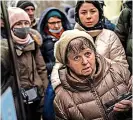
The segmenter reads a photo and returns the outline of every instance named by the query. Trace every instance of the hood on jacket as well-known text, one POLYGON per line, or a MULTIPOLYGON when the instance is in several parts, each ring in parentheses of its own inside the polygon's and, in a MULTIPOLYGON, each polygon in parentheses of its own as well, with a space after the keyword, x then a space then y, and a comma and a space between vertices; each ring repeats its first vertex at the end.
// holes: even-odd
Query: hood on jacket
POLYGON ((58 9, 54 7, 50 7, 50 8, 45 9, 41 15, 39 20, 37 28, 39 32, 39 34, 40 32, 42 36, 44 33, 44 29, 47 23, 46 18, 46 17, 48 13, 49 12, 53 10, 59 11, 58 12, 61 14, 62 18, 62 22, 64 23, 62 23, 64 30, 70 30, 71 29, 70 24, 66 16, 63 12, 58 9))
POLYGON ((79 37, 83 37, 87 38, 95 47, 93 40, 93 38, 87 33, 83 31, 79 31, 78 29, 73 29, 75 30, 68 30, 64 32, 63 33, 60 38, 59 41, 58 40, 55 44, 55 51, 54 49, 55 56, 58 61, 64 65, 67 64, 65 62, 67 46, 69 45, 70 41, 71 41, 75 38, 79 37))
POLYGON ((77 23, 76 23, 74 27, 74 29, 78 29, 78 30, 87 32, 90 36, 91 34, 91 37, 93 37, 97 36, 101 33, 103 29, 102 30, 96 29, 98 30, 92 30, 88 31, 86 30, 81 26, 77 23))

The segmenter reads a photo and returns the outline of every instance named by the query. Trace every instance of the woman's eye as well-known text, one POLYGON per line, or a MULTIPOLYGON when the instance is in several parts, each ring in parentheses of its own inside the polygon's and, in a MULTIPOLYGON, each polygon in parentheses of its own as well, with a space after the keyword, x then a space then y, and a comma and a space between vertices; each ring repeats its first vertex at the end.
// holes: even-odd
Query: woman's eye
POLYGON ((74 59, 76 61, 77 61, 81 58, 79 56, 75 56, 74 59))
POLYGON ((88 57, 92 54, 90 52, 86 52, 85 55, 87 57, 88 57))
POLYGON ((92 12, 91 10, 92 13, 97 12, 93 10, 92 12))
POLYGON ((29 22, 25 22, 25 25, 29 25, 29 22))
POLYGON ((21 23, 19 22, 17 23, 15 24, 17 25, 21 25, 21 23))
POLYGON ((87 13, 85 12, 81 12, 81 14, 85 15, 87 13))

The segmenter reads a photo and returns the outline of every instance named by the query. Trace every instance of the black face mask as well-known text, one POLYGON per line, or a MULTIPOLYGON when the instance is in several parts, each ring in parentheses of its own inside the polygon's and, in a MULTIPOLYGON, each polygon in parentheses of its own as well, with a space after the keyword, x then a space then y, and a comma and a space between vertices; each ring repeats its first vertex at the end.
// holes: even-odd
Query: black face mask
POLYGON ((23 28, 15 28, 13 29, 14 35, 22 39, 25 39, 29 33, 30 31, 30 27, 25 27, 23 28))

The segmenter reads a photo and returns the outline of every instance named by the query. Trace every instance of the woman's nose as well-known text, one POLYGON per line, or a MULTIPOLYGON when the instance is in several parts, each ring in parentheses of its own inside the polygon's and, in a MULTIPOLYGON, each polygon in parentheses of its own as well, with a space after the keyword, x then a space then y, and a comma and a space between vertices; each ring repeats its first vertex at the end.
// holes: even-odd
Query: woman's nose
POLYGON ((82 56, 82 64, 84 65, 88 64, 88 60, 89 61, 87 57, 86 59, 85 55, 83 58, 82 56))
POLYGON ((91 18, 91 15, 89 11, 87 14, 87 18, 91 18))
POLYGON ((23 22, 22 27, 26 27, 26 26, 23 22))
POLYGON ((57 27, 58 29, 59 25, 58 23, 57 23, 55 23, 55 27, 57 27))

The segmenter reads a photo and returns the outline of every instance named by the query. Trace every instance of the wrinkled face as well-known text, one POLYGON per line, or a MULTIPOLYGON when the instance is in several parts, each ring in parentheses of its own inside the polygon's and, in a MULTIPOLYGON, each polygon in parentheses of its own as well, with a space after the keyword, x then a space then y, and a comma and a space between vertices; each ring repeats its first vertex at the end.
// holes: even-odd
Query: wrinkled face
POLYGON ((54 30, 58 30, 62 27, 62 23, 61 19, 60 19, 57 17, 50 17, 48 20, 48 28, 54 30))
POLYGON ((24 9, 27 13, 28 14, 31 21, 32 22, 33 22, 35 18, 34 19, 35 10, 33 6, 29 6, 24 9))
POLYGON ((93 75, 92 74, 95 70, 96 65, 95 64, 95 57, 94 50, 93 52, 90 48, 86 48, 84 49, 80 52, 76 54, 72 53, 71 52, 68 56, 68 62, 67 66, 76 74, 79 76, 84 76, 84 77, 89 75, 93 75))
POLYGON ((87 27, 92 27, 96 25, 98 23, 99 19, 99 12, 97 8, 91 3, 83 3, 80 8, 79 10, 79 14, 78 12, 80 20, 83 25, 87 27))
POLYGON ((14 28, 19 28, 30 27, 30 23, 28 21, 24 20, 20 21, 19 21, 16 23, 15 24, 13 27, 14 28))

